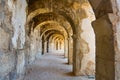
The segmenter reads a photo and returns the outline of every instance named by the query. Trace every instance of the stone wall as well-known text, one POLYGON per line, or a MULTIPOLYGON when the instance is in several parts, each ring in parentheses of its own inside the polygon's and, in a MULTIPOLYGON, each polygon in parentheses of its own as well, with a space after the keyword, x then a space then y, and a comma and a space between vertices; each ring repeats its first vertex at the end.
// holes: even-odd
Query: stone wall
POLYGON ((120 80, 120 75, 119 77, 120 73, 120 0, 112 0, 114 1, 111 0, 113 11, 113 13, 108 15, 110 16, 109 17, 113 25, 114 35, 114 40, 115 54, 115 80, 120 80))
POLYGON ((29 55, 25 55, 28 57, 28 63, 33 63, 35 59, 40 57, 42 53, 40 52, 42 51, 41 49, 42 45, 41 47, 41 42, 40 38, 41 40, 40 35, 40 31, 38 30, 32 30, 30 35, 29 38, 29 42, 28 47, 29 45, 29 51, 28 52, 30 53, 26 53, 29 55))
POLYGON ((18 0, 14 1, 8 0, 4 1, 6 0, 0 0, 0 42, 1 40, 0 45, 0 65, 3 65, 1 66, 0 67, 0 80, 17 80, 15 79, 21 80, 24 73, 25 58, 24 51, 25 35, 25 31, 24 27, 25 29, 26 17, 26 8, 27 4, 25 0, 18 0))
MULTIPOLYGON (((106 17, 108 24, 110 23, 108 22, 111 22, 112 26, 111 28, 113 29, 113 34, 114 34, 113 38, 114 40, 114 44, 111 44, 111 46, 114 46, 114 55, 112 54, 114 58, 113 62, 115 63, 110 65, 114 67, 114 68, 113 72, 109 72, 113 74, 115 73, 116 74, 111 76, 113 77, 114 76, 116 77, 112 80, 118 80, 120 79, 119 75, 120 75, 119 71, 120 73, 119 69, 120 71, 119 65, 120 67, 120 59, 119 61, 120 53, 119 55, 120 51, 120 36, 119 38, 120 32, 120 19, 119 21, 120 17, 120 1, 118 0, 101 0, 97 1, 97 0, 92 1, 94 0, 89 0, 95 12, 97 18, 98 18, 106 14, 107 15, 109 15, 108 20, 106 17), (108 21, 109 19, 110 21, 108 21)), ((97 78, 97 80, 102 80, 99 78, 97 78)), ((108 75, 104 75, 104 76, 108 77, 106 76, 108 75)), ((105 80, 109 80, 107 78, 105 80)), ((108 55, 105 56, 108 57, 108 55)), ((97 66, 99 66, 98 63, 97 66)), ((105 23, 104 21, 103 24, 105 23)), ((99 76, 100 78, 100 75, 99 76)))
MULTIPOLYGON (((40 31, 38 30, 31 30, 31 25, 26 26, 27 12, 27 5, 26 0, 0 0, 0 66, 0 76, 0 80, 14 80, 18 79, 19 80, 23 78, 25 68, 25 64, 27 64, 31 63, 35 60, 36 56, 41 55, 42 47, 42 40, 40 37, 40 31), (25 28, 28 28, 30 31, 25 32, 25 28), (31 34, 27 34, 25 33, 30 33, 31 34)), ((36 1, 30 0, 30 4, 28 7, 28 14, 35 11, 35 10, 39 9, 43 10, 43 12, 43 14, 40 14, 41 12, 31 15, 34 17, 39 17, 43 18, 43 22, 40 18, 41 23, 44 22, 44 19, 45 18, 39 15, 42 15, 47 13, 48 16, 45 17, 46 20, 47 21, 49 17, 49 13, 53 18, 50 19, 51 20, 55 21, 56 17, 57 17, 56 23, 57 22, 66 26, 65 29, 69 32, 72 28, 74 33, 73 38, 74 38, 73 42, 74 48, 73 46, 74 52, 74 66, 73 64, 74 69, 74 73, 77 75, 87 75, 91 74, 90 75, 94 73, 95 66, 94 50, 95 52, 94 40, 94 35, 89 20, 93 21, 94 19, 94 14, 91 7, 88 2, 89 1, 84 0, 80 1, 76 0, 72 1, 73 0, 68 0, 64 1, 64 0, 56 2, 56 0, 53 0, 53 4, 52 2, 48 0, 44 1, 45 0, 36 1), (56 5, 51 7, 51 3, 52 4, 56 5), (44 12, 44 8, 46 9, 47 7, 47 11, 45 11, 44 12), (91 33, 93 36, 89 35, 91 33), (50 14, 50 12, 54 13, 50 14), (88 17, 89 19, 88 21, 87 19, 88 17), (87 26, 86 22, 88 22, 87 26), (69 27, 66 27, 68 26, 69 23, 69 27)), ((120 67, 120 53, 120 22, 119 17, 120 19, 120 1, 118 0, 89 0, 94 10, 97 20, 93 22, 93 26, 95 32, 96 38, 96 80, 115 80, 113 79, 119 80, 120 70, 119 65, 120 67)), ((65 45, 66 51, 67 54, 68 45, 65 45)), ((67 40, 66 43, 68 44, 67 40)))
POLYGON ((95 47, 96 49, 95 44, 95 34, 91 24, 91 21, 87 18, 82 20, 81 31, 82 29, 81 35, 81 39, 80 48, 83 54, 83 57, 81 61, 81 72, 80 70, 81 74, 86 75, 95 75, 95 64, 96 66, 95 61, 95 47))

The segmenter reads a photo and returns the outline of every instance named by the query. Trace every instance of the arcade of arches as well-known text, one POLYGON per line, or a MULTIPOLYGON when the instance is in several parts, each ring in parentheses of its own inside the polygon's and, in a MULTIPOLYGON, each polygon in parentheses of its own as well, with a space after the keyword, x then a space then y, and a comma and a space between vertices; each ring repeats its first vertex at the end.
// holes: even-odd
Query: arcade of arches
POLYGON ((62 55, 64 55, 64 58, 68 58, 68 65, 72 65, 73 69, 72 70, 74 76, 95 76, 95 80, 120 80, 120 0, 0 0, 0 80, 23 80, 26 72, 27 67, 31 64, 33 64, 35 60, 41 58, 43 55, 51 53, 62 55))

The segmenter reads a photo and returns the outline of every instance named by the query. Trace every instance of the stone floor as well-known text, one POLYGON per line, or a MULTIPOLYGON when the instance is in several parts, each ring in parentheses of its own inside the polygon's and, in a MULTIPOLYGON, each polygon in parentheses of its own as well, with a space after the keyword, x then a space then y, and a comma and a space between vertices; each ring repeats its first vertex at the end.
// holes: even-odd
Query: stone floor
POLYGON ((93 76, 92 77, 90 76, 81 76, 77 77, 73 76, 72 71, 72 66, 67 64, 67 59, 64 58, 64 56, 51 54, 46 54, 42 56, 38 59, 32 64, 31 64, 27 70, 26 71, 26 75, 24 79, 25 80, 95 80, 93 76))

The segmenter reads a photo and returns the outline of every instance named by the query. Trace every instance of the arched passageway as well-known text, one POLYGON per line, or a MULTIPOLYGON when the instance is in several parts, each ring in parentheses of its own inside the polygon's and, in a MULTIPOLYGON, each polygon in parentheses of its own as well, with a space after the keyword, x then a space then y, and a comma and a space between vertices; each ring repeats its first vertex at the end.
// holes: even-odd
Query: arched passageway
POLYGON ((120 15, 120 1, 118 0, 62 0, 35 0, 37 1, 31 0, 0 0, 0 56, 0 80, 22 80, 25 74, 26 67, 34 63, 36 59, 38 59, 43 56, 50 52, 53 53, 63 53, 64 58, 68 58, 68 63, 73 66, 72 72, 73 72, 75 76, 79 76, 84 75, 84 76, 91 75, 96 75, 96 80, 119 80, 120 71, 120 62, 119 58, 120 48, 120 37, 119 39, 120 31, 120 19, 119 21, 120 15))
POLYGON ((38 37, 40 36, 40 44, 42 44, 42 48, 39 53, 42 54, 40 53, 44 54, 49 52, 56 53, 60 53, 58 52, 57 52, 60 46, 59 42, 60 36, 56 35, 56 34, 58 31, 61 35, 62 33, 63 38, 60 38, 65 41, 63 41, 64 45, 62 51, 64 53, 64 57, 67 58, 68 58, 68 62, 69 64, 73 64, 73 73, 76 75, 95 75, 95 36, 91 23, 95 18, 93 10, 88 1, 75 1, 71 2, 67 1, 66 2, 62 1, 58 1, 58 2, 54 0, 50 1, 35 1, 29 0, 28 3, 28 16, 27 21, 28 27, 28 32, 32 32, 29 34, 33 35, 35 30, 39 32, 40 34, 38 37), (33 31, 29 31, 32 27, 33 29, 33 31), (56 33, 51 33, 52 31, 56 31, 56 33), (50 34, 49 36, 46 35, 50 34), (65 4, 67 3, 68 5, 65 4), (72 7, 67 7, 70 6, 72 7), (32 26, 30 25, 33 24, 32 26), (57 8, 59 9, 56 9, 57 8))

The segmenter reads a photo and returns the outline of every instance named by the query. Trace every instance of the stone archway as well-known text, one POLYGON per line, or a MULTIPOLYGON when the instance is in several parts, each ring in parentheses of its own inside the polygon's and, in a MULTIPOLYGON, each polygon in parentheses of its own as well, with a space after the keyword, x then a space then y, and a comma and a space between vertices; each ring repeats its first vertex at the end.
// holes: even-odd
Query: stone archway
MULTIPOLYGON (((33 11, 40 8, 43 8, 39 11, 44 12, 40 14, 48 13, 52 12, 53 11, 61 15, 65 18, 67 22, 69 22, 72 28, 73 32, 73 41, 75 41, 80 42, 81 38, 77 30, 81 31, 80 27, 82 22, 84 23, 84 21, 89 16, 86 16, 86 10, 84 10, 85 6, 84 5, 80 5, 79 3, 83 4, 85 2, 86 4, 86 1, 82 0, 82 1, 77 0, 71 1, 73 0, 68 0, 64 1, 64 0, 56 2, 53 0, 53 4, 55 4, 55 6, 53 6, 49 5, 47 0, 45 2, 41 0, 42 1, 37 3, 44 3, 36 7, 33 0, 31 2, 35 7, 31 6, 33 5, 29 5, 29 0, 28 3, 28 15, 26 11, 25 12, 27 5, 26 0, 17 1, 19 0, 13 1, 9 0, 7 1, 1 1, 0 5, 1 3, 2 8, 0 12, 5 13, 1 15, 5 17, 0 18, 0 29, 1 33, 5 33, 5 36, 1 36, 0 39, 10 39, 7 41, 0 44, 0 49, 2 56, 0 59, 3 59, 3 55, 6 59, 6 57, 10 58, 5 63, 4 60, 1 60, 1 64, 7 68, 1 73, 2 78, 8 78, 5 76, 10 76, 11 79, 13 75, 15 79, 17 76, 21 76, 24 72, 25 63, 26 57, 25 55, 30 52, 29 43, 30 40, 35 40, 34 47, 32 46, 33 51, 37 52, 36 46, 38 46, 37 43, 39 43, 39 38, 37 37, 30 39, 26 34, 26 43, 25 40, 25 32, 27 35, 27 30, 30 31, 28 30, 33 31, 33 27, 32 29, 30 28, 33 24, 34 26, 34 20, 32 24, 31 18, 35 17, 34 16, 30 18, 31 24, 25 26, 27 16, 33 11), (9 65, 9 67, 6 67, 6 64, 9 64, 10 62, 14 62, 9 65), (3 47, 4 43, 8 47, 6 48, 3 47), (25 29, 26 27, 26 33, 25 31, 24 27, 25 29), (16 53, 14 54, 9 54, 11 53, 16 53), (14 57, 15 59, 11 58, 14 57), (83 19, 82 21, 80 20, 83 19)), ((119 0, 111 0, 113 1, 107 0, 89 0, 90 3, 95 13, 96 19, 97 20, 92 23, 96 36, 96 67, 96 80, 103 80, 101 79, 110 80, 119 80, 119 62, 120 64, 119 57, 119 51, 120 53, 119 44, 120 39, 119 36, 119 23, 120 25, 119 16, 119 11, 120 13, 119 6, 119 0), (102 68, 104 70, 101 70, 101 66, 102 68), (111 67, 108 66, 110 65, 111 67)), ((73 42, 75 55, 74 56, 74 63, 74 72, 76 75, 80 75, 81 63, 81 59, 79 60, 79 58, 84 56, 79 53, 81 52, 75 52, 75 48, 77 51, 77 47, 81 44, 76 44, 73 42)), ((38 32, 36 30, 35 33, 29 36, 33 36, 37 34, 38 36, 40 35, 36 33, 39 33, 39 29, 38 32)), ((68 24, 67 23, 63 25, 64 27, 68 24)), ((0 67, 1 70, 4 67, 0 67)), ((39 13, 36 12, 37 16, 39 13)))
POLYGON ((64 41, 64 37, 62 35, 58 34, 54 34, 50 36, 49 41, 51 45, 49 45, 49 49, 50 47, 49 51, 53 53, 56 52, 54 53, 58 52, 56 53, 63 53, 61 54, 65 55, 63 54, 65 49, 64 46, 65 45, 64 41), (60 49, 60 47, 60 39, 62 39, 62 44, 60 49), (62 51, 59 50, 63 49, 62 50, 62 51), (54 43, 55 41, 55 45, 54 43))
MULTIPOLYGON (((74 54, 75 55, 74 58, 73 68, 75 75, 80 75, 85 74, 83 75, 89 74, 87 75, 92 74, 94 74, 95 68, 96 67, 90 67, 93 68, 89 70, 92 70, 90 74, 88 70, 85 69, 87 69, 87 63, 88 65, 90 61, 91 62, 90 66, 95 66, 95 55, 94 55, 94 59, 92 60, 93 57, 88 57, 88 59, 87 56, 89 55, 85 55, 87 53, 89 53, 89 46, 85 44, 87 43, 87 42, 83 40, 87 38, 81 37, 81 35, 82 35, 86 36, 85 35, 84 33, 82 34, 82 29, 81 27, 84 21, 83 19, 87 19, 86 18, 90 19, 90 21, 93 21, 94 13, 90 14, 91 13, 87 12, 87 7, 85 6, 88 6, 90 10, 91 9, 89 3, 85 1, 81 2, 82 1, 76 1, 72 2, 66 1, 66 3, 73 3, 70 8, 66 7, 70 5, 65 5, 64 1, 60 1, 60 3, 66 8, 64 9, 59 9, 61 7, 59 6, 58 2, 53 1, 53 4, 57 5, 56 6, 56 7, 52 6, 50 10, 48 7, 49 6, 51 6, 47 3, 50 1, 47 2, 41 1, 39 2, 38 0, 38 3, 42 3, 44 4, 40 4, 44 6, 45 7, 37 6, 36 6, 33 8, 33 6, 38 4, 29 5, 30 7, 31 8, 29 9, 34 8, 31 10, 29 12, 30 16, 32 13, 35 13, 34 18, 33 17, 34 22, 40 22, 35 24, 39 25, 42 22, 49 21, 56 21, 61 24, 62 24, 62 25, 65 29, 69 31, 69 27, 68 29, 67 25, 69 26, 70 24, 70 29, 74 30, 73 31, 73 36, 74 54), (45 10, 45 12, 41 14, 40 12, 38 13, 36 13, 38 9, 39 12, 41 9, 49 9, 47 13, 45 10), (87 62, 86 63, 84 66, 83 63, 84 65, 84 61, 86 61, 85 57, 87 58, 87 62), (82 58, 84 57, 84 59, 82 62, 82 58), (80 56, 82 55, 84 54, 84 55, 84 56, 80 56), (48 6, 46 6, 44 5, 48 5, 48 6), (91 14, 92 18, 90 16, 91 14), (78 41, 75 40, 77 39, 78 41), (55 8, 59 8, 57 9, 55 8), (43 21, 42 20, 43 18, 43 21), (82 44, 79 44, 80 43, 82 44), (83 68, 84 67, 86 68, 83 68)), ((93 54, 96 54, 94 52, 93 50, 93 54)), ((71 35, 68 37, 71 38, 71 35)), ((32 3, 32 1, 29 2, 32 3)), ((91 24, 90 22, 88 23, 91 24)), ((94 46, 93 48, 95 48, 94 46)), ((91 49, 90 50, 91 52, 91 49)))

